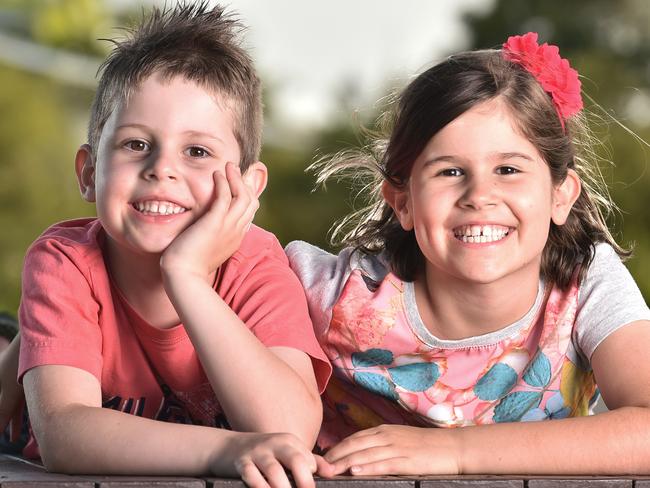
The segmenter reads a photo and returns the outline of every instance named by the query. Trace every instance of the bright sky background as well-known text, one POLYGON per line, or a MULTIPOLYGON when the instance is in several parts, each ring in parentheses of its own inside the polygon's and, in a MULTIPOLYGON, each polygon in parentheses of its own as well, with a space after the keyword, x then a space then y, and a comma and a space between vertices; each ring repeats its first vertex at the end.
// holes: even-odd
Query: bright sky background
MULTIPOLYGON (((468 44, 468 35, 461 23, 460 14, 467 10, 487 10, 493 5, 492 0, 224 0, 222 4, 239 13, 242 20, 249 27, 246 40, 265 86, 273 90, 275 115, 295 124, 318 124, 326 121, 336 108, 336 92, 343 84, 353 84, 359 89, 358 108, 371 107, 376 100, 385 95, 389 86, 400 85, 403 80, 450 52, 465 48, 468 44)), ((124 4, 127 0, 113 0, 114 4, 124 4)))

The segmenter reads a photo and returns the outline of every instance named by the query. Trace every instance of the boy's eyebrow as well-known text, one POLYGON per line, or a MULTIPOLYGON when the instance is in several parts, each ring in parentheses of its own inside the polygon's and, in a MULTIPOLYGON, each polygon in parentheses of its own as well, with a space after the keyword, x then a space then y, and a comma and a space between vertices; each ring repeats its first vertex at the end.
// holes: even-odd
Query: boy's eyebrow
POLYGON ((224 140, 214 134, 193 130, 188 130, 182 133, 184 134, 192 136, 198 136, 216 140, 217 141, 222 144, 225 144, 224 140))
MULTIPOLYGON (((222 144, 225 144, 223 140, 219 137, 215 135, 210 133, 193 130, 187 130, 181 134, 192 136, 198 136, 215 140, 222 144)), ((116 131, 127 128, 135 128, 140 129, 146 131, 150 129, 149 127, 143 124, 133 123, 119 125, 115 129, 116 131)))

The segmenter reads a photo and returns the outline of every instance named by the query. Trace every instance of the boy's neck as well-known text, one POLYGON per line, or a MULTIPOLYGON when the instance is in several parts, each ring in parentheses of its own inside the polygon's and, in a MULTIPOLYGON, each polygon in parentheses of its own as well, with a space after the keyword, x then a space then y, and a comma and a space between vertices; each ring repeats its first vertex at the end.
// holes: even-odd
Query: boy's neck
POLYGON ((106 265, 114 282, 128 303, 143 320, 155 327, 163 329, 172 327, 179 324, 180 320, 165 291, 160 268, 160 255, 136 254, 126 252, 108 238, 106 248, 106 265))
POLYGON ((427 329, 437 338, 445 340, 458 340, 481 335, 497 331, 518 321, 531 309, 537 296, 540 277, 530 273, 522 273, 488 284, 469 284, 465 281, 448 276, 423 276, 414 282, 415 295, 419 313, 427 329))

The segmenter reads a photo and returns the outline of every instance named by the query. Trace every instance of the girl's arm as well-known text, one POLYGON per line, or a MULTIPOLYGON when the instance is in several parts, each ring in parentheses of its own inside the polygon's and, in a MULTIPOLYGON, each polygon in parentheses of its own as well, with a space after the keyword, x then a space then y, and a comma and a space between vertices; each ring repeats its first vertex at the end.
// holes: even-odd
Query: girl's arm
POLYGON ((650 321, 638 321, 620 328, 601 343, 592 356, 591 362, 601 393, 611 411, 593 416, 546 421, 508 423, 451 429, 421 428, 385 425, 354 434, 330 450, 319 464, 319 475, 330 476, 350 470, 355 475, 401 474, 405 475, 438 474, 650 474, 650 363, 647 359, 647 352, 650 348, 650 321))
POLYGON ((288 486, 288 480, 282 466, 287 467, 302 486, 313 487, 314 458, 298 439, 289 434, 257 434, 241 433, 207 427, 169 423, 148 419, 101 407, 101 390, 98 380, 88 372, 74 367, 52 365, 33 368, 23 376, 30 418, 44 464, 48 470, 70 473, 177 475, 193 476, 210 474, 220 476, 242 476, 250 486, 264 486, 262 476, 267 477, 271 486, 288 486))

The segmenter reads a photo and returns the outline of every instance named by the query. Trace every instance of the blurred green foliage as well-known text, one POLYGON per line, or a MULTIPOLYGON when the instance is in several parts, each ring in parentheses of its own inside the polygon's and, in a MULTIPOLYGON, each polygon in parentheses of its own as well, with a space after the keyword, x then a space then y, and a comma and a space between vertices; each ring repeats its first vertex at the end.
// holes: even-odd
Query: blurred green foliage
MULTIPOLYGON (((85 140, 85 126, 92 95, 90 90, 19 70, 0 61, 0 252, 0 310, 16 311, 19 301, 20 271, 25 250, 39 233, 56 221, 93 214, 93 207, 83 202, 78 194, 73 164, 76 147, 85 140)), ((640 136, 650 141, 649 111, 641 114, 640 121, 626 116, 650 94, 650 4, 642 0, 578 0, 571 2, 556 0, 499 0, 487 14, 467 14, 465 20, 473 36, 472 47, 496 47, 510 34, 537 29, 542 40, 560 44, 563 53, 583 75, 585 88, 599 103, 640 136)), ((328 127, 313 130, 307 138, 303 132, 266 140, 261 159, 270 167, 270 180, 255 222, 277 234, 282 243, 301 238, 327 248, 327 232, 334 221, 350 211, 352 194, 344 186, 333 183, 326 189, 313 192, 314 176, 303 171, 317 154, 323 154, 359 144, 358 122, 354 121, 350 99, 342 95, 343 110, 351 116, 333 120, 328 127)), ((140 7, 132 12, 113 13, 98 0, 0 0, 0 30, 47 46, 97 57, 98 62, 111 46, 95 39, 116 36, 115 26, 125 25, 126 19, 139 15, 140 7)), ((606 171, 615 200, 623 210, 622 241, 636 241, 636 258, 629 262, 629 267, 646 296, 650 298, 650 277, 644 270, 650 261, 650 193, 647 149, 614 123, 608 128, 597 128, 608 144, 617 166, 606 171)), ((273 90, 267 86, 267 126, 273 127, 273 90)))

